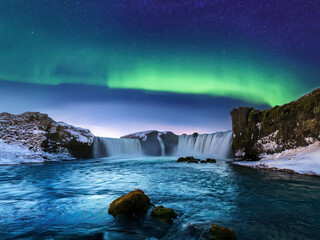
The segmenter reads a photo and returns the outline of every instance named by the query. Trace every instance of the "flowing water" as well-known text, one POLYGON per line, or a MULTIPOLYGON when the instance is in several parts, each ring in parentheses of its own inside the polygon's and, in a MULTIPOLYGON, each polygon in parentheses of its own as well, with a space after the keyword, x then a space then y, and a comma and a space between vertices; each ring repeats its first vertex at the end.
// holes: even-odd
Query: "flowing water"
POLYGON ((124 139, 112 138, 100 137, 96 137, 94 141, 94 158, 108 157, 106 156, 112 157, 117 156, 115 157, 126 156, 142 156, 142 150, 140 142, 138 139, 124 139))
POLYGON ((223 160, 218 160, 217 164, 191 164, 175 162, 176 158, 160 157, 156 158, 117 159, 110 158, 94 160, 7 166, 0 166, 0 239, 149 239, 207 239, 209 225, 214 223, 233 228, 236 232, 239 239, 318 239, 320 235, 320 178, 253 169, 230 165, 223 160), (137 188, 144 190, 154 204, 174 208, 179 216, 173 225, 158 222, 147 215, 138 221, 115 220, 107 211, 109 204, 116 198, 137 188))
POLYGON ((212 157, 221 158, 226 158, 230 157, 231 153, 232 135, 232 131, 225 132, 220 132, 209 134, 199 134, 196 138, 191 135, 180 135, 179 137, 178 144, 176 152, 176 155, 181 156, 185 156, 189 155, 194 156, 199 156, 203 155, 212 157))
MULTIPOLYGON (((191 156, 204 157, 227 158, 231 156, 232 135, 232 131, 225 132, 220 132, 208 134, 200 134, 196 137, 192 135, 182 135, 178 136, 178 143, 174 152, 173 155, 178 156, 191 156)), ((142 149, 140 141, 137 139, 114 138, 96 137, 94 141, 94 158, 111 157, 138 156, 142 156, 142 149)), ((158 135, 158 140, 161 152, 161 156, 165 156, 165 145, 161 137, 158 135)))
POLYGON ((161 137, 158 135, 157 139, 158 139, 160 146, 161 152, 161 156, 164 156, 165 154, 165 146, 163 141, 161 137))

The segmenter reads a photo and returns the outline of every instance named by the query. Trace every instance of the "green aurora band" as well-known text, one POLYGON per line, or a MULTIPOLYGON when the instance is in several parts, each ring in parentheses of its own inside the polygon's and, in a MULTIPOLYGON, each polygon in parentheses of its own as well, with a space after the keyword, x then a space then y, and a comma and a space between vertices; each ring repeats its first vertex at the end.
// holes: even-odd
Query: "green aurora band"
POLYGON ((235 38, 233 42, 225 43, 217 37, 217 41, 203 43, 201 39, 195 38, 187 42, 183 34, 177 39, 154 39, 152 34, 146 38, 122 31, 121 25, 114 25, 112 21, 117 15, 122 16, 115 6, 108 13, 108 24, 102 29, 105 31, 102 37, 95 37, 94 32, 96 22, 86 23, 86 18, 74 13, 75 6, 70 9, 66 8, 48 12, 53 16, 48 18, 41 10, 47 9, 38 1, 34 1, 34 5, 25 2, 11 1, 4 1, 1 8, 0 41, 0 79, 11 81, 54 85, 66 83, 99 85, 111 88, 137 89, 178 93, 201 94, 238 99, 257 104, 267 104, 271 106, 283 104, 293 100, 314 87, 310 82, 315 78, 304 76, 310 71, 301 66, 293 59, 268 52, 268 48, 262 51, 260 47, 241 43, 235 38))
POLYGON ((221 56, 212 56, 181 52, 170 53, 162 52, 125 51, 118 49, 89 48, 88 46, 66 46, 62 48, 53 45, 49 46, 33 46, 33 48, 25 48, 23 56, 18 54, 22 47, 13 52, 0 56, 0 78, 5 80, 43 84, 50 84, 54 85, 66 83, 100 85, 112 88, 135 89, 181 93, 198 94, 205 94, 215 96, 229 97, 259 104, 267 104, 271 106, 282 104, 292 100, 303 93, 294 74, 281 68, 264 64, 255 57, 241 58, 235 55, 221 56))
POLYGON ((145 89, 143 90, 161 91, 181 93, 204 94, 215 96, 230 97, 260 104, 267 104, 271 106, 288 102, 294 99, 297 93, 295 89, 297 85, 296 81, 293 75, 284 72, 278 69, 268 70, 268 68, 263 69, 250 62, 240 63, 219 59, 202 59, 199 57, 193 58, 189 56, 189 62, 185 56, 182 60, 175 61, 170 58, 158 61, 154 59, 148 61, 147 59, 140 60, 131 71, 115 71, 110 73, 110 77, 107 85, 112 88, 145 89), (291 87, 286 83, 291 82, 291 87))

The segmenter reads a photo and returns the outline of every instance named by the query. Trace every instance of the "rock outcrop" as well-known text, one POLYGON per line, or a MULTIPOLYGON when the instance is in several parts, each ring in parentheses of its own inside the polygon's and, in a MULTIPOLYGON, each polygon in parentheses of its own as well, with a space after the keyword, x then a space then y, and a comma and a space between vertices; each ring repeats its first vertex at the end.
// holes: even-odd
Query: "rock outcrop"
POLYGON ((195 158, 192 156, 188 156, 186 157, 179 157, 177 161, 178 162, 196 163, 216 163, 216 160, 212 158, 206 158, 206 160, 202 160, 195 158))
POLYGON ((142 150, 145 155, 152 156, 161 156, 162 154, 162 145, 161 145, 163 142, 164 151, 164 155, 169 155, 173 154, 178 144, 178 135, 168 131, 169 132, 161 132, 154 130, 149 130, 151 131, 146 131, 135 133, 128 135, 120 137, 122 138, 137 139, 140 141, 142 150))
POLYGON ((22 114, 17 115, 6 113, 0 113, 0 141, 3 146, 2 151, 0 149, 0 159, 16 157, 43 160, 71 159, 76 158, 92 158, 92 153, 93 141, 94 137, 89 130, 74 127, 70 125, 60 122, 56 122, 46 115, 38 112, 26 112, 22 114), (17 152, 13 150, 17 148, 17 152))
POLYGON ((112 215, 114 217, 120 216, 125 217, 131 217, 137 215, 145 214, 152 205, 149 198, 142 190, 138 189, 135 190, 129 193, 114 200, 110 205, 108 209, 108 213, 112 215))
POLYGON ((168 223, 172 223, 173 221, 177 216, 177 215, 174 210, 170 208, 166 208, 163 206, 157 206, 156 208, 152 210, 151 215, 153 217, 164 221, 168 223))
POLYGON ((233 229, 229 228, 227 228, 214 224, 212 224, 210 230, 210 232, 212 236, 211 240, 236 240, 236 235, 233 229))
POLYGON ((295 101, 281 106, 276 106, 268 110, 259 111, 252 108, 240 107, 231 111, 233 135, 233 142, 232 147, 235 153, 235 159, 252 160, 257 160, 264 155, 278 153, 288 149, 293 149, 299 147, 303 147, 314 143, 320 140, 320 89, 317 89, 295 101))

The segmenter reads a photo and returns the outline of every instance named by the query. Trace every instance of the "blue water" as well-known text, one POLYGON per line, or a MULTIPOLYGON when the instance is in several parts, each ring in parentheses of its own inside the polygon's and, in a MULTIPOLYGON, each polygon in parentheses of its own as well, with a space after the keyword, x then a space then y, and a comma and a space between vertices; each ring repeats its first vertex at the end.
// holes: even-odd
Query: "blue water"
POLYGON ((206 239, 208 235, 208 228, 211 223, 215 223, 232 228, 236 231, 238 239, 320 239, 320 178, 233 166, 221 160, 216 164, 197 164, 177 163, 171 158, 149 158, 147 159, 108 159, 68 162, 47 163, 34 165, 0 166, 0 239, 156 239, 206 239), (148 216, 132 222, 115 220, 107 212, 109 204, 116 198, 137 188, 144 190, 154 204, 174 208, 179 216, 173 225, 161 223, 148 216))

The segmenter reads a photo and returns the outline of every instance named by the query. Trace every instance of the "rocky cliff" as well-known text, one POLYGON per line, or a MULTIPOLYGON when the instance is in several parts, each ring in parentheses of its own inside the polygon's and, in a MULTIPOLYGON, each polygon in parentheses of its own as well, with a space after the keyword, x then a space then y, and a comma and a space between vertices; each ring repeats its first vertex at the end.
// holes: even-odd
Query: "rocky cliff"
POLYGON ((130 134, 122 137, 120 138, 139 139, 143 153, 144 154, 150 156, 161 156, 161 144, 163 143, 165 153, 163 154, 165 155, 169 155, 173 154, 178 144, 178 135, 175 134, 169 131, 165 132, 161 132, 154 130, 149 130, 151 131, 146 131, 130 134))
POLYGON ((272 154, 281 152, 288 149, 293 149, 299 147, 303 147, 314 143, 320 140, 320 89, 317 89, 295 101, 281 106, 276 106, 270 109, 261 111, 252 108, 240 107, 231 111, 233 135, 233 143, 232 147, 235 153, 235 158, 250 160, 256 160, 267 154, 272 154))
POLYGON ((27 112, 22 114, 17 115, 6 113, 0 113, 0 160, 6 162, 16 158, 22 161, 66 159, 79 158, 92 158, 92 153, 93 141, 94 137, 89 130, 74 127, 70 125, 60 122, 56 122, 46 115, 38 112, 27 112))

